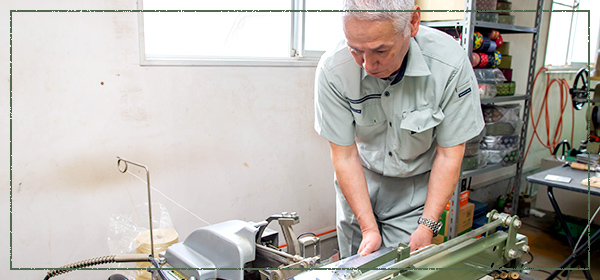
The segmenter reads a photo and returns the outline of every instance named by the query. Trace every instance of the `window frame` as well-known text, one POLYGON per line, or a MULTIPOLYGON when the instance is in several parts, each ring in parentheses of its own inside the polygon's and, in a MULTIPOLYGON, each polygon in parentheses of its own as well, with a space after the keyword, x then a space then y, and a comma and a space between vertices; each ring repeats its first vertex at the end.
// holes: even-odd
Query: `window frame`
MULTIPOLYGON (((290 0, 292 6, 290 11, 285 11, 291 14, 290 49, 290 57, 237 57, 233 56, 221 57, 168 56, 152 57, 147 56, 145 48, 144 16, 144 12, 138 12, 138 19, 139 57, 141 66, 315 66, 319 63, 320 58, 324 51, 313 51, 304 49, 305 27, 305 8, 305 0, 290 0)), ((143 11, 143 0, 137 1, 138 10, 143 11)), ((165 11, 163 12, 174 12, 179 10, 165 11)), ((152 9, 145 12, 154 12, 152 9)))

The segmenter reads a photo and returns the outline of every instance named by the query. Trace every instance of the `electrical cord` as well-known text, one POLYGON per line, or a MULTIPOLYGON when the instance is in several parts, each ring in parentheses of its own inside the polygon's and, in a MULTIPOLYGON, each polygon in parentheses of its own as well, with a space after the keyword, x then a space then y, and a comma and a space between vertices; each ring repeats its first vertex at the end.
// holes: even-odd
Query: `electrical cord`
POLYGON ((49 271, 44 279, 47 280, 53 277, 73 271, 79 269, 92 266, 111 263, 120 262, 151 262, 155 259, 147 255, 141 254, 125 254, 123 255, 113 255, 98 257, 80 261, 63 266, 58 269, 49 271))
MULTIPOLYGON (((543 71, 546 71, 546 79, 547 83, 543 100, 540 109, 540 113, 534 122, 534 117, 532 112, 531 115, 531 121, 533 129, 532 136, 535 136, 541 144, 549 150, 551 154, 554 154, 553 150, 560 141, 563 130, 563 116, 566 109, 568 100, 571 100, 569 92, 570 88, 568 83, 565 79, 557 78, 550 80, 550 76, 546 67, 542 67, 538 71, 534 79, 534 82, 532 88, 532 93, 539 76, 543 71), (560 92, 560 116, 557 124, 555 128, 553 138, 550 134, 550 117, 548 105, 548 99, 551 87, 555 83, 559 86, 560 92), (546 131, 546 141, 542 140, 537 130, 542 114, 544 115, 546 131)), ((572 119, 571 144, 573 141, 575 117, 573 105, 572 107, 572 119)), ((523 163, 527 157, 530 148, 533 142, 531 139, 525 153, 523 163)))
POLYGON ((529 261, 523 262, 523 266, 533 263, 534 257, 533 255, 530 251, 526 253, 529 255, 530 255, 531 259, 529 261))
POLYGON ((594 214, 589 221, 589 222, 584 229, 577 242, 575 246, 574 245, 573 254, 574 254, 576 250, 577 249, 580 242, 591 224, 594 219, 598 213, 600 209, 600 205, 595 212, 594 214))

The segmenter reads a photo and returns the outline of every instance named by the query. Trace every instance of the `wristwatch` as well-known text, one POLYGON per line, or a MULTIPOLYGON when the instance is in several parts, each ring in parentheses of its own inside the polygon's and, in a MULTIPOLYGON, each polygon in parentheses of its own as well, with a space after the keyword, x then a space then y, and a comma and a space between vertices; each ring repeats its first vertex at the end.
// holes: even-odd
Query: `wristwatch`
POLYGON ((435 222, 429 219, 422 217, 420 217, 418 221, 418 224, 422 224, 430 228, 433 232, 433 237, 437 236, 439 231, 441 228, 443 224, 442 222, 435 222))

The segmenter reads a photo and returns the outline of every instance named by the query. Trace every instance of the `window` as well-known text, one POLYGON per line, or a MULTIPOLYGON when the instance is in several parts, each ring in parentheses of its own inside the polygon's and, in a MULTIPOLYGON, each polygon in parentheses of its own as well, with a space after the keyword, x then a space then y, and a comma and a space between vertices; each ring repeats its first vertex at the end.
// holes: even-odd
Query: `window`
POLYGON ((177 0, 168 1, 152 0, 144 0, 141 9, 149 11, 143 13, 140 20, 141 36, 142 64, 147 65, 315 65, 323 52, 332 47, 343 38, 341 14, 333 12, 296 13, 292 12, 233 12, 233 10, 340 10, 339 0, 267 0, 253 1, 233 0, 211 1, 177 0))
POLYGON ((596 0, 563 0, 552 2, 552 10, 570 10, 577 11, 590 10, 589 16, 591 21, 588 23, 588 12, 552 12, 550 16, 550 24, 547 45, 545 64, 558 66, 567 65, 571 65, 579 67, 588 64, 588 58, 590 63, 595 63, 597 51, 599 47, 600 7, 600 1, 596 0), (589 48, 589 57, 588 54, 588 26, 590 29, 589 48))

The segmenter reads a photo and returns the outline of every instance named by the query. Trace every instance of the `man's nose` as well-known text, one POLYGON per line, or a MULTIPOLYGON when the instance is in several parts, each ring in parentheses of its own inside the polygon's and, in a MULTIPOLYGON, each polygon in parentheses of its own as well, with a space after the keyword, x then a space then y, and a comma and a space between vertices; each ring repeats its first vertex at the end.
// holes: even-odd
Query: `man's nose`
POLYGON ((363 65, 362 65, 364 69, 370 72, 371 71, 375 70, 375 69, 377 65, 377 61, 372 55, 368 54, 365 52, 363 56, 363 65))

